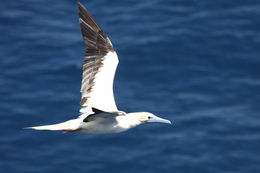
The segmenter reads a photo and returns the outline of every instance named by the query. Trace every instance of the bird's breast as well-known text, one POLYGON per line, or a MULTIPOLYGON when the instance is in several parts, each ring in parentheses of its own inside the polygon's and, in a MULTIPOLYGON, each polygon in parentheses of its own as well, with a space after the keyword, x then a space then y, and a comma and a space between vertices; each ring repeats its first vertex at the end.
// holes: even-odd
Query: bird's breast
POLYGON ((82 128, 80 131, 80 133, 89 134, 106 134, 117 133, 127 130, 119 127, 102 126, 96 126, 94 127, 82 128))
POLYGON ((96 122, 91 122, 83 123, 80 131, 81 133, 90 134, 103 134, 118 133, 127 130, 127 129, 120 127, 117 122, 110 122, 98 121, 94 121, 96 122))

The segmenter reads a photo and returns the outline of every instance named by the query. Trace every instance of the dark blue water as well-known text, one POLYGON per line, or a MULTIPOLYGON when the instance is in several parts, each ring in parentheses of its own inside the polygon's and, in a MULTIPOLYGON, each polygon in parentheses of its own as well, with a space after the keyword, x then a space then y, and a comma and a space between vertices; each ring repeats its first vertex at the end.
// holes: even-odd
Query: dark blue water
POLYGON ((81 76, 81 67, 84 51, 78 20, 76 2, 65 0, 20 0, 0 2, 0 108, 0 173, 49 173, 92 172, 131 173, 135 172, 150 173, 221 173, 260 173, 260 167, 260 1, 224 0, 215 1, 203 0, 133 0, 129 1, 113 0, 82 1, 110 37, 120 57, 120 63, 115 81, 115 94, 118 106, 122 110, 127 112, 148 111, 173 121, 173 125, 157 124, 144 125, 120 134, 106 135, 63 134, 59 132, 21 130, 23 127, 61 122, 78 116, 81 76))

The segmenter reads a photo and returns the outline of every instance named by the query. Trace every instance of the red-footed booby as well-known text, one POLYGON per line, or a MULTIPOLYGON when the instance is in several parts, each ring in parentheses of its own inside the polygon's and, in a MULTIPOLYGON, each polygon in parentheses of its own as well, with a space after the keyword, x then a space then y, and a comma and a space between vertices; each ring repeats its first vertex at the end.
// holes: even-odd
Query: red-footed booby
POLYGON ((84 42, 86 49, 86 53, 84 58, 81 91, 82 95, 80 103, 82 107, 80 110, 81 115, 78 118, 56 124, 31 127, 26 127, 30 129, 41 130, 60 130, 64 132, 78 132, 88 134, 103 134, 116 133, 124 131, 144 123, 158 122, 171 124, 170 121, 156 116, 151 113, 145 112, 127 113, 118 110, 114 99, 113 88, 113 81, 118 62, 118 57, 110 40, 93 18, 88 11, 82 4, 78 2, 79 14, 79 21, 84 42))

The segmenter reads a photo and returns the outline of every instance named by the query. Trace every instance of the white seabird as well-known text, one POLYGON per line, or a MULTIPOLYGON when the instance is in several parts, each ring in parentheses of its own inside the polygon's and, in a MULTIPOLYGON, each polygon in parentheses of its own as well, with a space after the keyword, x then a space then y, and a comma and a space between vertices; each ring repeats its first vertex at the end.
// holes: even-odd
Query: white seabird
POLYGON ((122 132, 141 124, 154 122, 171 123, 170 121, 156 116, 151 113, 145 112, 126 113, 118 110, 114 99, 113 86, 114 75, 117 67, 118 61, 117 53, 115 51, 110 40, 93 18, 84 6, 80 3, 78 3, 79 11, 79 20, 82 34, 86 49, 86 54, 84 58, 83 69, 81 92, 82 94, 80 103, 82 107, 80 110, 81 115, 78 118, 56 124, 31 127, 26 127, 30 129, 41 130, 60 130, 64 132, 79 132, 87 134, 105 134, 122 132))

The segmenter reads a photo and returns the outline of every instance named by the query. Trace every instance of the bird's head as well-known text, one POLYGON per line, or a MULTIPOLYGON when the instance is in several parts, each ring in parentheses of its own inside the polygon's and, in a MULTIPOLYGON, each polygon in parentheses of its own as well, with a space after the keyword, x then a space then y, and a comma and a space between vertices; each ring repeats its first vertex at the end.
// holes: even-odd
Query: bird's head
POLYGON ((151 113, 145 112, 136 112, 134 113, 129 113, 123 116, 117 116, 116 118, 120 127, 126 129, 132 128, 138 125, 146 123, 154 123, 152 122, 166 123, 171 124, 171 121, 161 118, 156 116, 151 113))
POLYGON ((166 123, 171 124, 171 121, 170 121, 166 119, 164 119, 154 115, 154 114, 147 112, 141 112, 137 114, 138 118, 141 123, 151 123, 155 122, 162 123, 166 123))

